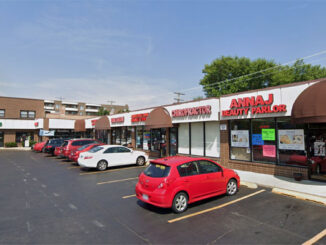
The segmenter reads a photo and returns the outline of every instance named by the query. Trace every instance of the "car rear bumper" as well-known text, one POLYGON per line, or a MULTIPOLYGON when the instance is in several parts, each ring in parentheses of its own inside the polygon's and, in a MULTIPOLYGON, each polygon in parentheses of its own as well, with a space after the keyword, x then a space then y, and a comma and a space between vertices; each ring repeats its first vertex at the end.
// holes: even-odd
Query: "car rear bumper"
POLYGON ((165 192, 159 194, 151 191, 144 190, 139 183, 136 186, 135 193, 136 191, 136 197, 140 200, 146 203, 163 208, 170 208, 171 206, 171 202, 168 200, 170 200, 169 195, 165 192), (144 195, 148 195, 148 199, 144 199, 144 195))

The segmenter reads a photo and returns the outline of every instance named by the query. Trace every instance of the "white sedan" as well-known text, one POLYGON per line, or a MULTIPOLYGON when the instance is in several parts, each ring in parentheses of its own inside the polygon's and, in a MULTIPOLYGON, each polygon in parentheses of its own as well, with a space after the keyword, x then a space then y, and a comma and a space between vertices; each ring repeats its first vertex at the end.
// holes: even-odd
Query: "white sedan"
POLYGON ((122 146, 112 145, 101 145, 94 148, 87 152, 81 153, 78 159, 78 163, 81 167, 92 168, 96 168, 101 171, 105 170, 109 167, 114 166, 119 166, 123 165, 136 164, 140 166, 144 165, 148 161, 148 156, 143 152, 139 151, 135 151, 131 149, 122 146))

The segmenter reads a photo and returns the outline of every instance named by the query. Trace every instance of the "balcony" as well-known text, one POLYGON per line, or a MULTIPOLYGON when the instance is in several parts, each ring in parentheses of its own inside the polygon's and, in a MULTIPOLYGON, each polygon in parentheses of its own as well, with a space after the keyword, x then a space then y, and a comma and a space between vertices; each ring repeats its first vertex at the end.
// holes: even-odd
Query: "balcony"
POLYGON ((73 111, 78 112, 78 108, 71 108, 67 107, 66 106, 65 111, 73 111))
POLYGON ((100 110, 98 109, 92 109, 86 108, 85 111, 88 112, 94 112, 96 113, 100 110))

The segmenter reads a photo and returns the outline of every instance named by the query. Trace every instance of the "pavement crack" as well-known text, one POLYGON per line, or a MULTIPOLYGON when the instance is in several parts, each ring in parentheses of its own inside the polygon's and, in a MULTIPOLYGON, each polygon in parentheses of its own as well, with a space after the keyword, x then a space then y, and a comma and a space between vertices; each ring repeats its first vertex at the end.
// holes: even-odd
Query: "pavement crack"
POLYGON ((150 243, 149 239, 146 238, 139 234, 134 230, 126 224, 118 219, 119 218, 114 217, 114 218, 118 223, 124 227, 129 231, 135 235, 140 239, 147 243, 147 244, 151 244, 151 241, 150 243))

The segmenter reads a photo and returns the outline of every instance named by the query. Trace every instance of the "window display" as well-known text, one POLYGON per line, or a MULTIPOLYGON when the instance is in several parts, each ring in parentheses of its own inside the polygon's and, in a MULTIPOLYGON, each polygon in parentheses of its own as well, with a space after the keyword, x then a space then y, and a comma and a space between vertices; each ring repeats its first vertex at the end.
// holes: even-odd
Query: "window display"
POLYGON ((231 135, 230 136, 231 140, 230 153, 230 159, 238 160, 251 161, 251 155, 249 137, 250 124, 250 120, 234 120, 230 122, 230 131, 231 135))
POLYGON ((142 126, 138 127, 136 127, 136 148, 139 149, 143 149, 143 135, 144 127, 142 126))

